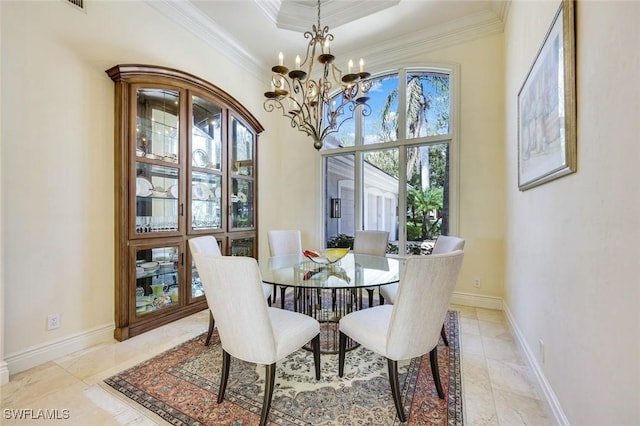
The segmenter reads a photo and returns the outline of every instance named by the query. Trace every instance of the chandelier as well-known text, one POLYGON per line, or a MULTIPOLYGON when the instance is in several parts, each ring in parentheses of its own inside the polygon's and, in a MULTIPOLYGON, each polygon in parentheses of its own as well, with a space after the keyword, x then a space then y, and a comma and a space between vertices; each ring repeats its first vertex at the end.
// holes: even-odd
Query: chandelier
POLYGON ((317 1, 318 17, 317 26, 313 25, 312 30, 304 33, 304 38, 309 40, 305 59, 301 63, 299 55, 295 60, 295 69, 290 70, 285 66, 282 51, 279 55, 279 64, 272 67, 271 90, 265 93, 264 109, 269 112, 280 109, 283 116, 289 118, 292 126, 312 137, 315 149, 320 150, 326 137, 330 134, 337 132, 342 124, 353 117, 357 107, 362 104, 364 116, 370 111, 366 103, 369 98, 364 96, 371 87, 370 73, 364 71, 364 61, 360 59, 358 72, 352 72, 353 62, 349 60, 347 74, 343 75, 342 71, 334 64, 335 58, 331 53, 330 45, 334 37, 329 32, 329 26, 320 26, 320 0, 317 1), (314 71, 315 59, 319 65, 314 71), (335 96, 333 101, 329 101, 331 94, 335 96))

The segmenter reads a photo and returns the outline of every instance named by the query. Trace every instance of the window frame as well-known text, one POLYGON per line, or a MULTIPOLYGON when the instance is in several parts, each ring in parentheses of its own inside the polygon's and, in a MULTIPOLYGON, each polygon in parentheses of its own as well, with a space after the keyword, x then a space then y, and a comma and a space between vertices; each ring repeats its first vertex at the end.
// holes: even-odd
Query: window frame
MULTIPOLYGON (((355 114, 355 144, 351 146, 332 148, 324 148, 320 151, 321 171, 323 177, 320 181, 323 201, 323 214, 327 211, 325 179, 326 174, 325 157, 343 155, 352 153, 355 157, 354 189, 355 207, 355 218, 354 229, 363 229, 364 214, 363 171, 363 158, 365 152, 395 148, 399 149, 399 176, 406 180, 406 147, 432 145, 447 143, 449 147, 449 235, 459 235, 459 210, 460 188, 459 180, 460 162, 460 132, 459 127, 460 118, 459 64, 440 64, 433 63, 426 65, 400 67, 394 70, 387 70, 371 75, 372 79, 396 73, 400 83, 398 89, 398 140, 368 144, 363 144, 362 114, 355 114), (406 139, 406 96, 407 74, 414 72, 430 72, 448 74, 450 81, 450 121, 448 134, 406 139)), ((398 214, 398 254, 406 253, 406 229, 407 221, 406 214, 398 214)), ((406 185, 400 184, 398 196, 398 212, 407 212, 407 194, 406 185)), ((322 240, 326 240, 326 226, 323 220, 322 231, 322 240)))

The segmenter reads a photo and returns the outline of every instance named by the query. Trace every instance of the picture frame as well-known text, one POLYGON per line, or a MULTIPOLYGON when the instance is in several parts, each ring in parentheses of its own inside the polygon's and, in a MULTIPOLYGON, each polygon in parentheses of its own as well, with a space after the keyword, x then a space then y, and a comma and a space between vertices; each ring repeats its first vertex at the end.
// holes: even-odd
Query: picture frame
POLYGON ((518 185, 521 192, 577 171, 576 108, 575 49, 575 0, 563 0, 518 94, 518 185))

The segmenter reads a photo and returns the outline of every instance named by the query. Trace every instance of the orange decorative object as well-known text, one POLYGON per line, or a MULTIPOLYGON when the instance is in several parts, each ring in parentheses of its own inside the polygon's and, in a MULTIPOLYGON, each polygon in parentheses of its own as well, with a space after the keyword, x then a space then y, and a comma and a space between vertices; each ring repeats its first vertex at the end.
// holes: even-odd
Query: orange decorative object
POLYGON ((304 250, 303 252, 304 256, 311 258, 320 257, 320 254, 317 252, 310 250, 304 250))

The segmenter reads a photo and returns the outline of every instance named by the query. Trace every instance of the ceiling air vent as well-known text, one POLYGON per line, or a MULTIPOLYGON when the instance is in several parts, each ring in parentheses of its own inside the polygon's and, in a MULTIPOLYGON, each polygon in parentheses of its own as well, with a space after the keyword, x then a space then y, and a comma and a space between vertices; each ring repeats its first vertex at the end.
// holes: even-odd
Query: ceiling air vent
POLYGON ((86 12, 86 0, 65 0, 66 2, 72 6, 73 6, 78 9, 86 12))

